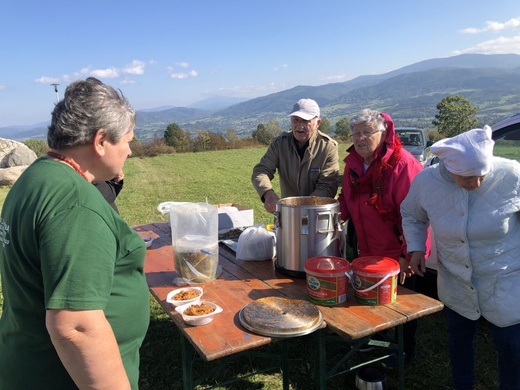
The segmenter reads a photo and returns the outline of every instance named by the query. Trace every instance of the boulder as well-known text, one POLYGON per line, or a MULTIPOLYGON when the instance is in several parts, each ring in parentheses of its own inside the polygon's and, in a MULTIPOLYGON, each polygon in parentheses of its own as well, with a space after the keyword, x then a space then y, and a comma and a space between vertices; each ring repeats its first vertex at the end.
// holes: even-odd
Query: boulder
POLYGON ((0 168, 0 186, 12 186, 14 183, 22 173, 28 166, 14 166, 16 167, 4 168, 0 168))
POLYGON ((21 142, 13 140, 2 138, 0 138, 0 161, 8 154, 14 149, 18 147, 25 146, 26 148, 26 145, 21 142))
POLYGON ((11 186, 21 174, 33 161, 37 159, 37 155, 28 147, 24 144, 20 142, 3 138, 0 138, 0 186, 11 186))
POLYGON ((26 166, 31 164, 37 157, 34 151, 33 151, 25 145, 17 147, 13 149, 4 157, 0 163, 0 168, 6 168, 20 166, 26 166))

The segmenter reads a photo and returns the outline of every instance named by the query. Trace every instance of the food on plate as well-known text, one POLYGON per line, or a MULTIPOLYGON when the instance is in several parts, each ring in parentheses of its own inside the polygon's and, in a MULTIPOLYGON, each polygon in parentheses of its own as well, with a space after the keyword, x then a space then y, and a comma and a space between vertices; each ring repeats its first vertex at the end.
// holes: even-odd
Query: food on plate
POLYGON ((200 303, 202 304, 195 304, 190 306, 185 310, 183 314, 191 316, 200 316, 209 314, 215 311, 215 308, 211 306, 204 303, 200 303))
POLYGON ((182 290, 173 296, 173 300, 181 301, 188 300, 196 298, 199 294, 197 291, 193 290, 182 290))

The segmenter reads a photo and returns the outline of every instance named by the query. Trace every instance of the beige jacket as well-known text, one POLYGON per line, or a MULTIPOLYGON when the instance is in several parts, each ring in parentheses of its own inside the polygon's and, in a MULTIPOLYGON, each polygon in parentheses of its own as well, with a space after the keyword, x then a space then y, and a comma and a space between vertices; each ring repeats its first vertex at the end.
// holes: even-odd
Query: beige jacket
POLYGON ((339 175, 338 150, 338 143, 327 135, 317 130, 309 141, 309 145, 302 160, 299 155, 292 132, 287 132, 273 139, 267 151, 258 164, 253 168, 252 183, 262 201, 265 192, 272 189, 271 181, 278 169, 281 191, 281 198, 297 196, 317 196, 334 198, 337 192, 339 175))

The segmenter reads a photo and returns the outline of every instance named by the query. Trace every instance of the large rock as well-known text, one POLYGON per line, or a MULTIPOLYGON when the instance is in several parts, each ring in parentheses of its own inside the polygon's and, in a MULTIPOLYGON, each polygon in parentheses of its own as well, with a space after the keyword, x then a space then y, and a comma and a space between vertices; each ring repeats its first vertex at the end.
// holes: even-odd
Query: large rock
POLYGON ((20 166, 26 166, 31 164, 37 157, 34 151, 33 151, 26 146, 22 145, 17 147, 13 149, 1 160, 0 164, 0 168, 6 168, 20 166))
POLYGON ((16 141, 3 138, 0 138, 0 186, 9 186, 13 184, 21 174, 37 157, 35 153, 23 143, 16 141))
POLYGON ((27 165, 25 166, 19 166, 7 168, 0 168, 0 186, 12 186, 14 183, 22 173, 28 166, 27 165))

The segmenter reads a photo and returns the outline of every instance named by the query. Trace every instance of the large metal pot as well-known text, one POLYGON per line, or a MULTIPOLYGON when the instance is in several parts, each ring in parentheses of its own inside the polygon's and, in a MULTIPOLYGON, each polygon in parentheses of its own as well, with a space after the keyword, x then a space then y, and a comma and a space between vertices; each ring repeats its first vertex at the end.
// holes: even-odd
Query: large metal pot
POLYGON ((280 199, 276 206, 274 221, 276 237, 276 252, 277 256, 275 266, 281 272, 289 276, 305 278, 305 261, 309 258, 317 256, 340 256, 340 240, 341 222, 339 210, 339 202, 333 198, 309 196, 307 197, 291 197, 280 199))

